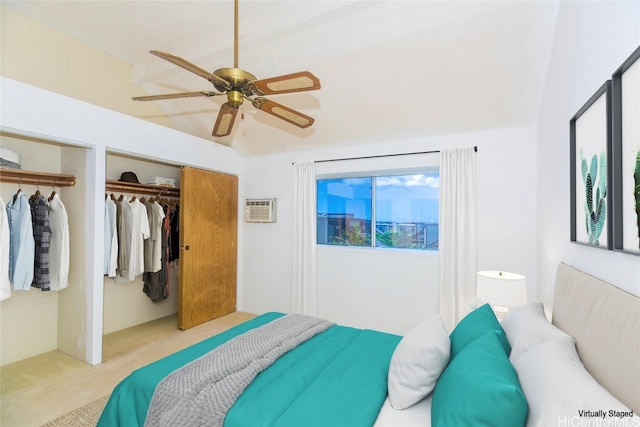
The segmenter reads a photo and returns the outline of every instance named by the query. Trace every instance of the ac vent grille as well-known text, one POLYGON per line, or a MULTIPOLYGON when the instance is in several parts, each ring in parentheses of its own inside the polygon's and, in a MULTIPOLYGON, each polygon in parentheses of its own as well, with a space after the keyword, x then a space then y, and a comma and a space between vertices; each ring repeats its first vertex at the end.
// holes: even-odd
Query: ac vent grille
POLYGON ((276 223, 277 201, 274 197, 274 199, 246 199, 244 215, 245 222, 268 223, 276 223))

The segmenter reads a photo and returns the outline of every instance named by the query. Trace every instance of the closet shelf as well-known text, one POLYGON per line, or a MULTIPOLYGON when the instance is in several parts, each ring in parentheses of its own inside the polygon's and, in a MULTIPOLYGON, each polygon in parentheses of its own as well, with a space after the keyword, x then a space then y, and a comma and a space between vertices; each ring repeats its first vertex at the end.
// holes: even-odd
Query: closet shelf
POLYGON ((17 169, 0 168, 0 182, 4 182, 31 185, 44 185, 56 187, 73 186, 76 184, 76 178, 74 175, 26 171, 17 169))
POLYGON ((109 192, 113 191, 139 194, 143 194, 179 198, 180 196, 180 188, 175 188, 153 185, 149 185, 134 183, 112 180, 106 180, 106 191, 109 192))

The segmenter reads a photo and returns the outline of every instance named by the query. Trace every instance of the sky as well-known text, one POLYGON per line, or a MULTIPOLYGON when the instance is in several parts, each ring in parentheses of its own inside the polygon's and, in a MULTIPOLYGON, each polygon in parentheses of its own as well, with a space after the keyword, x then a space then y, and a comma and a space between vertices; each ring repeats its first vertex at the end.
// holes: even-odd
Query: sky
MULTIPOLYGON (((375 177, 376 185, 376 221, 413 222, 438 222, 439 196, 439 173, 429 173, 419 174, 375 177)), ((353 213, 356 218, 370 218, 371 194, 371 177, 364 178, 353 178, 322 180, 318 180, 318 214, 326 214, 353 213)))

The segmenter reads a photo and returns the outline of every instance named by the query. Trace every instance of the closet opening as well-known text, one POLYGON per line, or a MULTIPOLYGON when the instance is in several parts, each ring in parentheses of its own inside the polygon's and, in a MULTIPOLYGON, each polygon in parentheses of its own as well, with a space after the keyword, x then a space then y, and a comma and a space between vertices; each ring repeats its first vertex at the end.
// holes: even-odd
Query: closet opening
POLYGON ((0 348, 0 359, 2 366, 53 351, 61 351, 81 361, 86 359, 86 340, 88 287, 85 282, 91 263, 90 254, 92 250, 87 243, 85 230, 93 214, 87 207, 86 185, 92 152, 89 148, 4 132, 0 133, 1 156, 0 183, 3 216, 9 216, 6 208, 10 206, 12 220, 23 220, 31 226, 31 235, 19 232, 10 226, 8 236, 3 235, 1 241, 22 253, 22 248, 33 247, 33 256, 25 263, 17 264, 18 254, 13 265, 0 268, 3 279, 0 304, 0 334, 2 341, 0 348), (20 202, 33 208, 28 216, 25 209, 18 209, 20 202), (8 270, 15 274, 8 276, 8 270))
POLYGON ((131 226, 119 226, 117 221, 105 221, 105 242, 113 243, 131 249, 128 255, 129 265, 122 258, 122 251, 104 251, 112 255, 105 262, 103 310, 103 359, 136 348, 138 343, 160 338, 178 329, 184 330, 236 311, 238 200, 238 176, 184 166, 178 166, 117 153, 108 152, 106 156, 105 217, 131 215, 131 226), (134 218, 147 219, 147 224, 137 224, 134 218), (107 228, 116 231, 117 236, 108 233, 107 228), (135 252, 140 254, 137 262, 132 255, 135 252), (151 261, 147 259, 147 254, 154 254, 151 261), (156 258, 158 246, 162 255, 156 258))
POLYGON ((103 362, 116 355, 132 351, 143 343, 159 339, 177 330, 179 261, 180 166, 142 159, 119 153, 107 152, 105 174, 105 246, 103 272, 103 362))

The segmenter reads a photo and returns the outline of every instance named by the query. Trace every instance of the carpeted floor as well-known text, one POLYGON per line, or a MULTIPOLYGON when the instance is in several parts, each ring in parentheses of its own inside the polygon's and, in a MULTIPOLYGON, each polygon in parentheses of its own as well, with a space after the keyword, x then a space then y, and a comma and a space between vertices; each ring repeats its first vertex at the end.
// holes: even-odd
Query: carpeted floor
POLYGON ((45 424, 40 427, 83 427, 87 426, 91 427, 95 427, 102 412, 108 400, 109 394, 101 398, 94 401, 69 413, 59 417, 45 424))
POLYGON ((0 367, 0 427, 22 427, 95 426, 104 405, 98 398, 109 394, 120 381, 135 370, 145 365, 210 337, 254 317, 251 313, 236 312, 181 332, 177 327, 177 315, 168 316, 148 323, 105 335, 103 339, 103 359, 101 364, 92 366, 59 351, 53 351, 9 364, 0 367), (93 402, 77 410, 82 405, 93 402), (47 399, 41 399, 46 393, 47 399))

